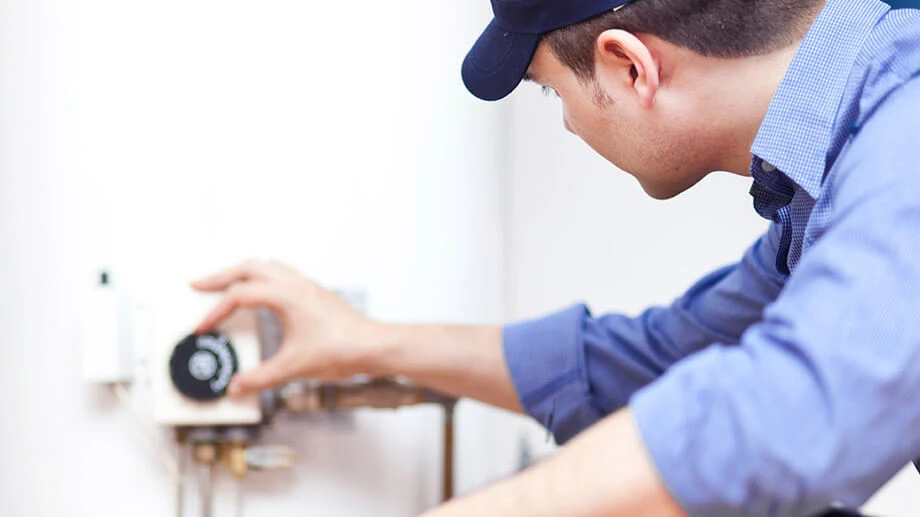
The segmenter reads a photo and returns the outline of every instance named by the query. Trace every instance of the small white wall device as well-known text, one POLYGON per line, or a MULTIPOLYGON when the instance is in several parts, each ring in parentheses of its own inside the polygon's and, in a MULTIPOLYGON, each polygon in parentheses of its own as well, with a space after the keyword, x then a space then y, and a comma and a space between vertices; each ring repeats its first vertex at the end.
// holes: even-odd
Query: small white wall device
POLYGON ((127 304, 120 298, 120 294, 112 284, 109 272, 104 270, 99 272, 96 284, 84 294, 80 310, 80 332, 81 366, 82 376, 85 381, 93 383, 129 382, 133 376, 133 357, 128 336, 131 328, 127 304))
POLYGON ((210 333, 194 334, 194 329, 220 299, 219 295, 198 293, 190 289, 180 289, 171 294, 160 294, 151 308, 152 336, 149 364, 154 420, 161 425, 182 426, 248 425, 260 423, 262 416, 258 396, 254 395, 239 399, 231 399, 226 393, 233 374, 258 366, 261 354, 258 333, 258 319, 256 310, 239 309, 210 333))

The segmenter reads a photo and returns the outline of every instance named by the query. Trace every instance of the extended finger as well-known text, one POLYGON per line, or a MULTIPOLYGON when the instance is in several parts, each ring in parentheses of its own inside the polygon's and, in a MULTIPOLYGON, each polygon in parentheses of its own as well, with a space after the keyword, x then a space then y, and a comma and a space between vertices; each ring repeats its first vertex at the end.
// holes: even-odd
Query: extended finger
POLYGON ((234 284, 226 292, 218 303, 202 320, 196 329, 196 333, 203 333, 211 330, 240 307, 258 307, 262 306, 277 310, 281 303, 281 294, 267 282, 249 281, 234 284))
POLYGON ((249 260, 202 279, 191 282, 191 286, 195 289, 201 291, 221 291, 226 289, 235 283, 250 280, 262 280, 268 277, 265 264, 254 260, 249 260))

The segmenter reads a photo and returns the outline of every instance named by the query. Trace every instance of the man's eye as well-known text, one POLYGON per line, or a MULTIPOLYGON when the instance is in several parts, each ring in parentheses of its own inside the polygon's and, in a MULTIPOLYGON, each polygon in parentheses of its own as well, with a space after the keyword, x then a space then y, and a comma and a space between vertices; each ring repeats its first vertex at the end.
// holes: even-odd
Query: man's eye
POLYGON ((550 96, 554 96, 558 98, 559 96, 555 89, 551 87, 547 86, 542 86, 542 91, 543 95, 548 97, 550 96))

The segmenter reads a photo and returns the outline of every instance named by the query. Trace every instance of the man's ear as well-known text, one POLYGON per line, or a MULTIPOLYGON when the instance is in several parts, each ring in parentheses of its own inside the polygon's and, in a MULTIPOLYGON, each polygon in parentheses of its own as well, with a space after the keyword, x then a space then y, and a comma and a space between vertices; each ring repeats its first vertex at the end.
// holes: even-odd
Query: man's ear
POLYGON ((610 29, 600 34, 597 40, 595 64, 595 75, 599 81, 616 83, 630 88, 635 91, 641 104, 645 107, 653 107, 659 84, 659 73, 658 64, 653 58, 649 49, 641 40, 631 33, 618 29, 610 29))

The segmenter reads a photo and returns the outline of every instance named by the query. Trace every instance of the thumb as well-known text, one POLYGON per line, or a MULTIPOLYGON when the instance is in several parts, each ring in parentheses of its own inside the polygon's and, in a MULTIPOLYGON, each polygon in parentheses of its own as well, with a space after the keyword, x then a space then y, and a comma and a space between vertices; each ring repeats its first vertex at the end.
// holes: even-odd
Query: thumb
POLYGON ((228 392, 231 397, 236 398, 254 394, 290 381, 298 376, 295 359, 288 349, 283 347, 279 352, 256 367, 250 370, 236 374, 231 381, 228 392))

